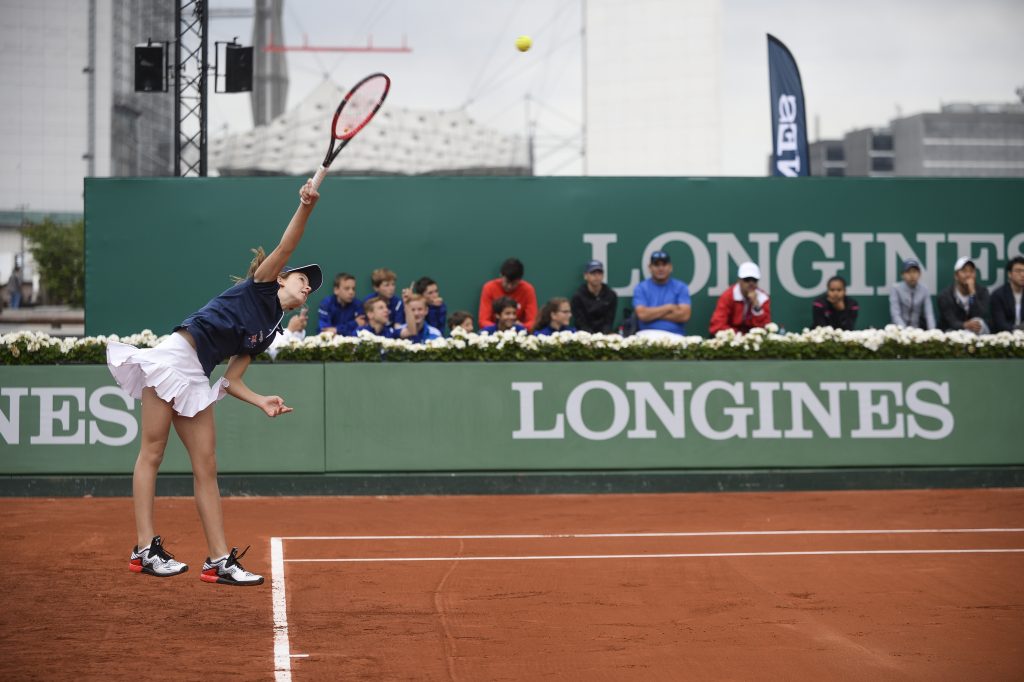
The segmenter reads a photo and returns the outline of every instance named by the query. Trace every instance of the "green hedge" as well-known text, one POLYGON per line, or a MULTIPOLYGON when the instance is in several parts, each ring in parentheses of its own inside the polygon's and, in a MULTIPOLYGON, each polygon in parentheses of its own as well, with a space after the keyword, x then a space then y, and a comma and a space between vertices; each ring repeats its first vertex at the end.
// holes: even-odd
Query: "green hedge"
MULTIPOLYGON (((1024 331, 979 336, 966 332, 945 332, 893 327, 848 332, 822 328, 795 333, 778 334, 773 324, 767 329, 757 329, 744 335, 721 331, 715 338, 689 337, 659 338, 563 332, 545 338, 507 332, 490 335, 463 334, 419 344, 376 337, 365 333, 358 338, 317 335, 281 346, 274 361, 265 353, 257 361, 324 362, 423 362, 679 360, 776 359, 895 359, 1024 358, 1024 331)), ((154 347, 161 339, 149 330, 127 337, 54 338, 37 332, 18 332, 0 336, 0 365, 85 364, 105 364, 106 342, 113 340, 141 347, 154 347)))

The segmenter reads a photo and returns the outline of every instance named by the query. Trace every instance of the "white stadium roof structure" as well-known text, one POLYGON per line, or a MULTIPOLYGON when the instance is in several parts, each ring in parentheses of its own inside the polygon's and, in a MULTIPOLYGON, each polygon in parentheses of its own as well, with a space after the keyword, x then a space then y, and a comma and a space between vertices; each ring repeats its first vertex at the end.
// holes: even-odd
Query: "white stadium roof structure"
MULTIPOLYGON (((331 174, 364 175, 532 175, 530 146, 526 137, 508 134, 482 126, 469 117, 464 110, 438 111, 407 109, 386 103, 371 124, 351 141, 332 166, 331 174)), ((210 141, 209 165, 224 176, 267 175, 312 175, 326 153, 331 115, 345 92, 333 82, 325 80, 306 99, 265 126, 210 141)))

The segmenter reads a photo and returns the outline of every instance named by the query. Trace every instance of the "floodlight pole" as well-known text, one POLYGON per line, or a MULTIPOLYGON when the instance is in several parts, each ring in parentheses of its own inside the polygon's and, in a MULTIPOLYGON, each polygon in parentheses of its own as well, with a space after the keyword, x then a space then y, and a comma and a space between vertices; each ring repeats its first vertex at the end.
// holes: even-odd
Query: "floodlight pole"
POLYGON ((207 41, 209 12, 205 0, 178 0, 175 11, 175 120, 175 176, 207 176, 207 78, 208 62, 207 41))
POLYGON ((581 26, 580 30, 581 50, 581 143, 580 151, 581 159, 581 176, 588 176, 587 133, 587 114, 588 110, 587 93, 587 5, 586 0, 581 0, 581 26))

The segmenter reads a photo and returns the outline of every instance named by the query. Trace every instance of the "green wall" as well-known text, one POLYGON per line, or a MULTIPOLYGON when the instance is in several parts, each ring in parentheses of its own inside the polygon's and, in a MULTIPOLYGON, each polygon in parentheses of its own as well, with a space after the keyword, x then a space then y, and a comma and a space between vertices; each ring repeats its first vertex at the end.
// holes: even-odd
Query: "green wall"
MULTIPOLYGON (((715 178, 332 178, 324 180, 321 199, 294 262, 321 262, 329 279, 340 270, 356 275, 359 295, 370 293, 369 272, 383 266, 397 271, 401 287, 424 274, 437 279, 450 312, 462 307, 476 313, 480 287, 509 255, 520 257, 540 299, 571 295, 581 280, 580 268, 592 256, 606 261, 609 284, 622 290, 622 306, 649 253, 661 247, 673 255, 676 276, 691 284, 695 309, 689 332, 705 334, 716 296, 735 278, 736 263, 749 257, 759 262, 772 295, 775 320, 792 331, 810 324, 810 301, 836 271, 851 281, 850 294, 861 301, 861 327, 888 323, 887 289, 897 278, 900 259, 914 255, 925 264, 925 279, 934 293, 950 283, 953 260, 967 252, 979 258, 979 282, 991 286, 1001 284, 1006 257, 1024 252, 1024 179, 715 178)), ((300 178, 89 178, 86 182, 86 329, 88 334, 132 333, 148 327, 161 334, 230 285, 229 276, 244 274, 252 246, 274 247, 296 204, 300 178)), ((329 285, 311 300, 311 321, 321 297, 330 293, 329 285)))
MULTIPOLYGON (((499 363, 329 363, 253 365, 245 380, 255 391, 281 395, 296 411, 276 419, 230 397, 217 404, 218 460, 223 473, 268 473, 605 470, 1023 465, 1024 461, 1018 430, 1019 401, 1010 399, 1024 383, 1024 363, 1012 360, 810 361, 499 363)), ((55 367, 0 367, 0 474, 129 474, 138 450, 139 405, 115 387, 107 369, 101 366, 55 367)), ((177 437, 172 435, 163 472, 188 472, 188 460, 177 437)))

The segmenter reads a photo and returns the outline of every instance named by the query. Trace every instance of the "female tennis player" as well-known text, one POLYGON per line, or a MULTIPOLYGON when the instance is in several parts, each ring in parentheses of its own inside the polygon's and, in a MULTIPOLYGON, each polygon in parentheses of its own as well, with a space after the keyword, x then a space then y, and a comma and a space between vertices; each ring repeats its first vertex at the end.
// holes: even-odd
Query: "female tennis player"
POLYGON ((300 203, 277 246, 268 256, 258 249, 246 277, 175 327, 172 333, 154 349, 139 349, 125 344, 110 342, 107 352, 108 365, 119 386, 142 403, 141 449, 134 467, 133 490, 137 543, 130 556, 130 571, 164 577, 185 573, 187 565, 174 559, 154 531, 154 504, 156 479, 172 423, 188 452, 194 474, 194 494, 209 551, 200 579, 206 582, 234 585, 262 585, 263 577, 244 570, 238 560, 245 555, 232 548, 229 553, 225 537, 217 476, 213 404, 228 394, 261 408, 270 418, 293 411, 279 395, 258 395, 241 380, 252 359, 271 345, 285 311, 304 306, 309 295, 322 285, 322 271, 317 264, 288 268, 286 264, 303 236, 307 221, 320 195, 309 180, 300 190, 300 203), (230 357, 224 376, 211 386, 208 380, 215 366, 230 357))

